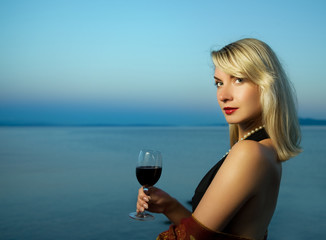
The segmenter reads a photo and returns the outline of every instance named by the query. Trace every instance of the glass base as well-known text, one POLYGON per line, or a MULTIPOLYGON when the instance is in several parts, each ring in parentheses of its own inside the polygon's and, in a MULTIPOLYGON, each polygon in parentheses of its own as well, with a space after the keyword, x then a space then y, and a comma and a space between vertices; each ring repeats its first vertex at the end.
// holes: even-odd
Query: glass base
POLYGON ((135 212, 133 212, 129 214, 129 217, 136 220, 143 221, 147 221, 154 220, 154 216, 146 212, 139 213, 135 212))

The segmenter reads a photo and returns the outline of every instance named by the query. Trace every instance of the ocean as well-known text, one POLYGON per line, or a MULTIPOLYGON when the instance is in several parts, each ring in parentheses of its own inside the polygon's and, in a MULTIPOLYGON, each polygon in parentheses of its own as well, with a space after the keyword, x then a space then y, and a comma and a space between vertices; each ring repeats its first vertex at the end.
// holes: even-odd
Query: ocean
MULTIPOLYGON (((164 216, 155 213, 155 220, 150 222, 141 222, 130 219, 127 214, 135 210, 137 191, 140 186, 136 179, 135 170, 138 153, 141 148, 149 148, 160 150, 163 155, 163 169, 161 177, 156 185, 175 197, 187 207, 195 188, 202 177, 229 148, 228 133, 227 127, 0 127, 0 240, 77 240, 155 239, 158 234, 168 228, 169 224, 164 216)), ((326 235, 326 173, 325 149, 326 126, 302 126, 302 145, 304 152, 298 156, 284 163, 282 180, 277 208, 269 228, 269 240, 291 240, 324 239, 326 235)))

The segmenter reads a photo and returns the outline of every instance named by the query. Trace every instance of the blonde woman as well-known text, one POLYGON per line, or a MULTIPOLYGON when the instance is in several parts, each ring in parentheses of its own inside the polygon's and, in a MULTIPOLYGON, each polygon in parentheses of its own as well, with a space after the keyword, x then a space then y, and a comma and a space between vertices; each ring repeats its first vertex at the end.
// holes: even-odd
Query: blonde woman
POLYGON ((220 107, 229 125, 231 149, 204 177, 197 187, 192 200, 193 209, 191 213, 175 199, 160 189, 153 187, 145 193, 142 187, 139 191, 136 211, 141 212, 147 209, 148 211, 165 214, 173 223, 167 231, 160 234, 157 239, 222 239, 227 240, 253 239, 258 240, 267 239, 267 230, 276 206, 282 172, 282 163, 300 152, 300 129, 297 116, 294 93, 285 73, 278 59, 272 49, 265 43, 256 39, 243 39, 228 45, 217 51, 212 51, 212 59, 215 66, 214 78, 217 88, 217 99, 220 107))

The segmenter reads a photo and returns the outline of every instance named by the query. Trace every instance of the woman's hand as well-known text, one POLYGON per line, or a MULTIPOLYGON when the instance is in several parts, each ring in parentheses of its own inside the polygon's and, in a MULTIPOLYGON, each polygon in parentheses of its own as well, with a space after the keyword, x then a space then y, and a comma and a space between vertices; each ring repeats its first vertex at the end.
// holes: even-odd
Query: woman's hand
POLYGON ((179 224, 182 218, 191 216, 191 212, 182 205, 174 198, 162 190, 158 188, 154 187, 150 187, 146 192, 142 186, 139 190, 137 204, 137 212, 142 212, 145 210, 155 213, 163 213, 169 220, 175 224, 179 224))
POLYGON ((162 190, 158 188, 154 187, 150 187, 146 189, 145 191, 143 186, 139 190, 138 194, 137 207, 137 212, 142 212, 145 210, 156 213, 165 213, 169 206, 171 206, 175 200, 168 194, 162 190))

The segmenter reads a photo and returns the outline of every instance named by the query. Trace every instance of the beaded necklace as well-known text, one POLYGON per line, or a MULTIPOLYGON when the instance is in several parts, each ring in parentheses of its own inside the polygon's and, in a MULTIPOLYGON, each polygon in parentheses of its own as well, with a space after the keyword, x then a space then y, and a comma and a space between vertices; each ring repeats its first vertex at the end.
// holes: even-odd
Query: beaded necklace
MULTIPOLYGON (((240 140, 235 143, 235 144, 241 141, 246 139, 247 138, 251 135, 257 132, 265 127, 265 125, 261 125, 263 126, 260 126, 256 128, 255 129, 250 131, 241 138, 240 139, 240 140)), ((223 158, 227 155, 228 155, 232 148, 230 148, 225 154, 223 157, 223 158)))

